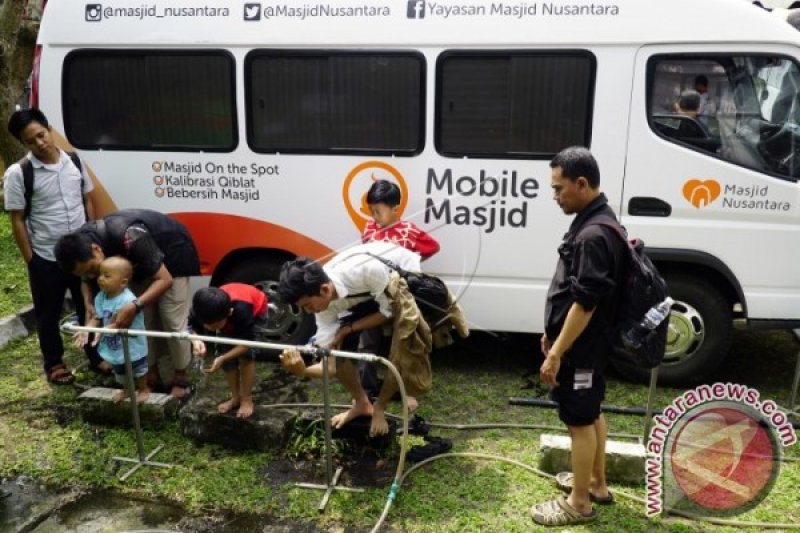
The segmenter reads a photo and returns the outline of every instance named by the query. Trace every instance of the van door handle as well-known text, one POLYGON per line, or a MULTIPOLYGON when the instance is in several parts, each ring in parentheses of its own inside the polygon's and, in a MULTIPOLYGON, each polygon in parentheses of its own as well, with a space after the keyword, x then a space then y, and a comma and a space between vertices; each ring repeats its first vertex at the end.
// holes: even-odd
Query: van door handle
POLYGON ((629 200, 628 207, 628 215, 634 216, 667 217, 671 215, 671 205, 668 203, 658 198, 648 197, 634 197, 629 200))

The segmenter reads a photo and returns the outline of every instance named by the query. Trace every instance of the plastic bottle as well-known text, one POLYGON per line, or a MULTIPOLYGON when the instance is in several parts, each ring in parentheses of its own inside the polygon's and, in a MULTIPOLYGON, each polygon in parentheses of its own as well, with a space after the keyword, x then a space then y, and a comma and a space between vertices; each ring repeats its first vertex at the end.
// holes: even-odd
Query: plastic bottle
POLYGON ((623 340, 626 345, 635 349, 640 347, 642 343, 649 333, 657 328, 669 315, 671 306, 675 301, 670 297, 666 297, 663 301, 655 305, 647 311, 641 322, 623 334, 623 340))

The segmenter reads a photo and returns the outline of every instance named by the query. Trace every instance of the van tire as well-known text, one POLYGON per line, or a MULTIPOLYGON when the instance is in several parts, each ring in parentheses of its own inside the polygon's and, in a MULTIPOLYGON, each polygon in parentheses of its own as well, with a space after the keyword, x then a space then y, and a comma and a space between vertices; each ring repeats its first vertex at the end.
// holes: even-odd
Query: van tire
MULTIPOLYGON (((313 316, 305 313, 298 306, 285 304, 280 298, 277 292, 278 281, 280 276, 280 269, 286 258, 261 257, 250 258, 236 264, 221 277, 219 284, 238 282, 251 284, 260 288, 268 295, 268 329, 258 334, 256 340, 261 341, 292 345, 299 345, 306 344, 315 331, 315 321, 313 316)), ((265 350, 263 359, 271 360, 278 355, 276 351, 265 350)))
MULTIPOLYGON (((728 353, 731 345, 732 317, 731 305, 720 290, 714 285, 695 276, 669 272, 664 272, 671 297, 675 300, 671 313, 665 357, 659 369, 658 384, 673 386, 683 386, 700 382, 712 374, 717 369, 728 353)), ((613 366, 624 376, 635 381, 648 383, 651 371, 628 366, 612 358, 613 366)))

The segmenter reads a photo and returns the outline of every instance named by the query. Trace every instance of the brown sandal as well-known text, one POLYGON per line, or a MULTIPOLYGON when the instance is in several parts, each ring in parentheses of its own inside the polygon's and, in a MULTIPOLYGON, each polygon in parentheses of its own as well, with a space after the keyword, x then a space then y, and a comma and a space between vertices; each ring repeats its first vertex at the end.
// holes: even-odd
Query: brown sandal
MULTIPOLYGON (((557 487, 564 492, 568 494, 572 491, 574 480, 574 475, 570 472, 559 472, 555 478, 557 487)), ((590 490, 589 497, 591 501, 600 505, 610 505, 614 503, 614 497, 610 490, 605 498, 596 497, 590 490)))
POLYGON ((598 515, 597 511, 593 508, 590 514, 584 515, 570 505, 564 496, 560 496, 557 498, 542 504, 534 505, 531 509, 531 513, 534 521, 538 524, 548 526, 563 526, 580 524, 594 521, 598 515))
POLYGON ((48 374, 47 379, 50 384, 57 385, 71 385, 75 380, 75 376, 68 370, 64 364, 58 364, 51 368, 48 374))

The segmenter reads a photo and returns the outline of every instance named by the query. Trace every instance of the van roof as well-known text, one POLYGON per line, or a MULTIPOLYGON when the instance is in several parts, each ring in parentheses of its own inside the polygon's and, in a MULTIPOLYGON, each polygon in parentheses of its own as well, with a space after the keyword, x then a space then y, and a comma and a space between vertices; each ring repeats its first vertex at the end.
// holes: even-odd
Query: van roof
POLYGON ((787 23, 745 0, 519 0, 501 1, 479 0, 326 0, 314 1, 278 0, 257 2, 222 0, 206 0, 201 4, 193 0, 161 0, 145 3, 134 0, 99 0, 103 3, 51 2, 47 5, 39 35, 39 44, 58 46, 92 47, 97 45, 135 47, 175 45, 198 47, 242 46, 255 47, 312 47, 365 46, 376 47, 440 46, 449 47, 526 46, 532 43, 559 46, 586 44, 706 42, 779 42, 800 43, 800 35, 787 23))

